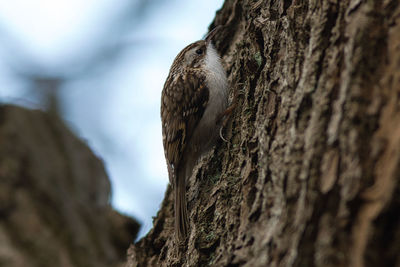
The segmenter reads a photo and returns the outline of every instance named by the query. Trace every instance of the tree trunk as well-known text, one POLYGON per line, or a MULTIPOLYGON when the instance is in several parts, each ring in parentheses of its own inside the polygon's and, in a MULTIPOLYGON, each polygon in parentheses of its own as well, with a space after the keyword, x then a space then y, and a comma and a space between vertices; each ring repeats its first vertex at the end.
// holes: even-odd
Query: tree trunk
POLYGON ((400 266, 400 69, 400 6, 398 1, 365 1, 355 0, 305 1, 275 0, 267 1, 226 1, 216 16, 213 25, 226 25, 216 38, 216 46, 223 56, 233 93, 238 93, 237 106, 224 132, 228 142, 220 141, 212 152, 203 159, 191 179, 187 189, 190 232, 187 247, 179 248, 174 241, 172 192, 169 188, 149 234, 129 249, 127 266, 396 266, 400 266))
POLYGON ((71 133, 56 115, 36 110, 29 110, 18 107, 0 105, 0 267, 117 267, 124 263, 126 250, 139 229, 137 222, 113 211, 109 203, 110 193, 110 184, 102 163, 85 144, 71 133))

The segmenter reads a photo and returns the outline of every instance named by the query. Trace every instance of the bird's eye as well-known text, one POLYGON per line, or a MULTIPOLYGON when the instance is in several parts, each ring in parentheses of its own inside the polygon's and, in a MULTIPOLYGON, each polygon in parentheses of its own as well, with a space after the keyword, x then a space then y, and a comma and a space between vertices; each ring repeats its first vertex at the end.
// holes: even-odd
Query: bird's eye
POLYGON ((200 55, 203 53, 203 50, 201 49, 197 49, 196 52, 199 56, 200 55))

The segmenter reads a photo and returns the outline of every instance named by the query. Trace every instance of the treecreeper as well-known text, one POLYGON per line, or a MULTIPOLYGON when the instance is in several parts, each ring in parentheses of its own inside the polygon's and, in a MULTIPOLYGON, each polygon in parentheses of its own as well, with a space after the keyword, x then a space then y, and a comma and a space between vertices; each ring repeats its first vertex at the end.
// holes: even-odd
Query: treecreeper
POLYGON ((186 182, 192 174, 193 169, 199 158, 214 145, 218 138, 218 134, 223 124, 222 120, 228 109, 228 86, 226 74, 217 51, 211 42, 220 27, 217 27, 202 40, 197 41, 185 47, 175 58, 164 86, 161 99, 161 114, 163 142, 169 177, 174 193, 175 233, 179 242, 185 241, 188 234, 189 224, 186 195, 186 182))

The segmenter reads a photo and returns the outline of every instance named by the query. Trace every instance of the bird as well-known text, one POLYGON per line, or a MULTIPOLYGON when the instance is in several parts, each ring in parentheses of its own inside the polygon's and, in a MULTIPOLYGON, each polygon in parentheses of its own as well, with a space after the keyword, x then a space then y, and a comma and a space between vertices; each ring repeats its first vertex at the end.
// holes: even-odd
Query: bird
POLYGON ((161 96, 161 113, 163 144, 170 182, 174 192, 174 206, 175 228, 176 237, 180 241, 186 240, 189 226, 186 193, 186 184, 192 173, 195 165, 201 156, 213 146, 218 139, 218 133, 222 126, 222 119, 228 106, 228 85, 226 73, 222 65, 220 55, 212 43, 213 39, 221 27, 216 26, 204 39, 192 43, 185 47, 176 57, 173 62, 163 88, 161 96))

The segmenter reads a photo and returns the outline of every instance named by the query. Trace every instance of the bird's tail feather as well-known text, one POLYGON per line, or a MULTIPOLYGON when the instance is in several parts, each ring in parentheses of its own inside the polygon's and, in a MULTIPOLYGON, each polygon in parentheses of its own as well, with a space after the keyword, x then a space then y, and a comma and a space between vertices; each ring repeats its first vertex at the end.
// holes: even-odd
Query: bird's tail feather
POLYGON ((177 235, 179 241, 182 241, 186 239, 188 230, 188 216, 187 212, 186 193, 186 183, 184 177, 180 176, 182 177, 177 177, 177 179, 175 179, 175 189, 174 187, 175 195, 175 208, 174 206, 175 214, 175 231, 177 235))

